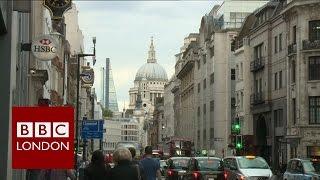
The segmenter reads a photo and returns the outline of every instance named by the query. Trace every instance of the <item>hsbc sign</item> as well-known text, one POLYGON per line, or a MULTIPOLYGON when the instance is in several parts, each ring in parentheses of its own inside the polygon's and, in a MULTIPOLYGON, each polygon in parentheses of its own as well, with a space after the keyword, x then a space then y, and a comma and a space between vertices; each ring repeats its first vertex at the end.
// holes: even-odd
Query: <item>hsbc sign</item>
POLYGON ((49 61, 53 59, 57 56, 57 51, 58 43, 49 35, 43 35, 34 39, 31 45, 31 50, 33 55, 37 58, 44 61, 49 61))
POLYGON ((13 168, 19 169, 60 168, 73 168, 74 162, 74 120, 74 111, 72 107, 13 107, 12 114, 13 119, 12 130, 12 140, 13 138, 12 146, 13 152, 12 157, 13 163, 13 168))

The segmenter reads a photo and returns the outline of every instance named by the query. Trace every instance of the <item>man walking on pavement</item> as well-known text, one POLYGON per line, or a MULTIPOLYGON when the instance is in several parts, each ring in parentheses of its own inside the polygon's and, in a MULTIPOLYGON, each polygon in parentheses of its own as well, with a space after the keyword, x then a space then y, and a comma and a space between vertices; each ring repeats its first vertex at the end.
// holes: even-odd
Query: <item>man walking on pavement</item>
POLYGON ((152 146, 146 146, 145 149, 145 158, 142 160, 140 162, 144 170, 145 175, 147 179, 148 180, 156 180, 158 178, 159 180, 161 179, 160 166, 160 162, 152 158, 152 146))

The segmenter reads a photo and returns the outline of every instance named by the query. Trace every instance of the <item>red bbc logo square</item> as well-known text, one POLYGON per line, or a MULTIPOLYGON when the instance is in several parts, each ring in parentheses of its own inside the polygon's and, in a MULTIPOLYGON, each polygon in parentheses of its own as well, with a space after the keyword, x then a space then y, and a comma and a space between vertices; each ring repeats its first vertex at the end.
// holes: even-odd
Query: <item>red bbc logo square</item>
POLYGON ((72 107, 12 107, 12 167, 15 169, 72 169, 74 165, 74 110, 72 107))

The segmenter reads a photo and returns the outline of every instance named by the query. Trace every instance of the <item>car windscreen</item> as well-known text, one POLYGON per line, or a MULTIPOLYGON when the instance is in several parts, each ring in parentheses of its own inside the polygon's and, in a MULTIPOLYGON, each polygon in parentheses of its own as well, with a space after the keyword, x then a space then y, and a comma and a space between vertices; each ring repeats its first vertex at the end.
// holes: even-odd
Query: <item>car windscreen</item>
POLYGON ((173 158, 172 163, 171 169, 182 169, 183 167, 187 167, 188 159, 174 159, 173 158))
POLYGON ((238 157, 238 161, 240 169, 269 169, 269 167, 266 161, 262 158, 261 157, 253 158, 240 157, 239 159, 238 157))
POLYGON ((308 161, 304 161, 302 162, 304 170, 306 173, 312 172, 316 172, 316 171, 312 163, 313 162, 308 161))
POLYGON ((162 167, 166 166, 166 162, 164 161, 160 161, 160 167, 162 167))
POLYGON ((220 160, 214 159, 197 159, 198 163, 199 170, 202 171, 217 171, 221 169, 221 165, 222 165, 220 160))

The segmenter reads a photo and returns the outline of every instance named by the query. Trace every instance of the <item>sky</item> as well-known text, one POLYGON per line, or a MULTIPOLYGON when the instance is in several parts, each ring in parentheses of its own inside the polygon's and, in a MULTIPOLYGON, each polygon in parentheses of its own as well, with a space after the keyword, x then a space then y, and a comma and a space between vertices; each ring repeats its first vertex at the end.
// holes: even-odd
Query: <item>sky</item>
POLYGON ((128 107, 129 96, 128 91, 133 85, 135 75, 140 66, 147 62, 147 58, 151 35, 153 36, 156 53, 157 62, 165 68, 169 79, 174 74, 175 54, 179 53, 180 48, 183 44, 183 39, 190 33, 198 33, 202 16, 210 12, 214 5, 221 2, 212 0, 210 1, 75 1, 79 14, 79 24, 84 36, 85 52, 92 53, 92 37, 96 37, 97 41, 96 45, 96 49, 95 80, 94 85, 99 102, 102 91, 102 76, 99 71, 105 64, 105 59, 110 58, 114 81, 117 95, 119 110, 123 110, 124 104, 128 107))

